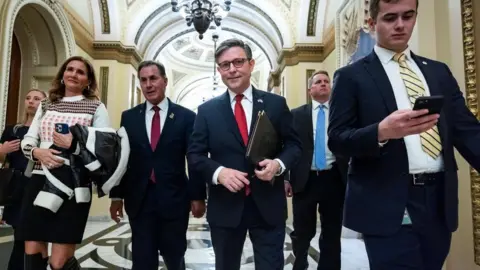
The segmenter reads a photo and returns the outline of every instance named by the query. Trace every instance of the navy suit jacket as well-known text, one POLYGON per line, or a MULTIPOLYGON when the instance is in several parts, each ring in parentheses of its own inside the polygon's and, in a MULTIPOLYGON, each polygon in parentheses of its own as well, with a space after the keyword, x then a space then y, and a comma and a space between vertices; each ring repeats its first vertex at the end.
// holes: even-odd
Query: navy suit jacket
MULTIPOLYGON (((248 173, 253 198, 262 216, 267 224, 278 225, 285 222, 284 210, 286 206, 286 200, 282 175, 276 178, 273 184, 257 179, 254 173, 254 166, 246 159, 246 147, 243 142, 234 116, 228 91, 222 95, 212 99, 199 106, 191 141, 188 152, 188 161, 195 171, 201 174, 209 185, 207 219, 210 225, 235 228, 240 224, 244 207, 245 194, 244 189, 236 193, 231 192, 221 184, 212 184, 213 175, 217 168, 222 166, 248 173)), ((277 156, 284 164, 287 170, 294 164, 301 154, 301 144, 292 126, 292 116, 284 98, 280 96, 262 91, 253 89, 253 100, 252 121, 249 131, 253 130, 259 110, 265 111, 280 137, 283 145, 279 145, 280 151, 277 156)))
MULTIPOLYGON (((381 148, 378 143, 378 123, 398 109, 391 84, 377 54, 373 53, 356 62, 337 71, 334 76, 330 113, 329 134, 329 147, 335 154, 351 157, 348 175, 348 181, 344 213, 345 226, 362 233, 384 235, 394 233, 400 228, 408 197, 408 189, 411 184, 406 146, 403 139, 391 139, 381 148)), ((445 181, 443 196, 446 224, 450 231, 455 231, 458 226, 458 187, 457 166, 454 156, 454 146, 475 169, 480 170, 480 126, 476 118, 467 108, 461 91, 449 68, 443 63, 412 54, 412 57, 422 71, 432 95, 444 95, 444 105, 438 124, 443 150, 445 181)))
MULTIPOLYGON (((289 174, 290 179, 289 180, 294 193, 303 192, 309 179, 313 159, 314 151, 313 124, 312 121, 312 104, 306 104, 292 110, 294 127, 298 134, 303 146, 303 152, 297 164, 293 166, 289 174)), ((340 157, 335 157, 335 161, 333 165, 332 169, 338 171, 342 182, 346 184, 346 173, 348 165, 348 159, 340 157)))
POLYGON ((170 101, 167 116, 158 144, 154 152, 151 148, 146 129, 145 114, 146 107, 145 103, 139 105, 122 113, 121 124, 128 133, 131 151, 127 171, 119 186, 113 189, 109 196, 113 198, 123 198, 125 203, 125 209, 129 217, 134 218, 141 206, 146 193, 147 186, 153 168, 155 172, 156 183, 155 187, 158 195, 158 209, 162 216, 169 218, 183 217, 185 212, 190 210, 190 200, 206 200, 206 185, 203 179, 189 170, 189 178, 186 174, 186 154, 195 119, 195 113, 170 101))

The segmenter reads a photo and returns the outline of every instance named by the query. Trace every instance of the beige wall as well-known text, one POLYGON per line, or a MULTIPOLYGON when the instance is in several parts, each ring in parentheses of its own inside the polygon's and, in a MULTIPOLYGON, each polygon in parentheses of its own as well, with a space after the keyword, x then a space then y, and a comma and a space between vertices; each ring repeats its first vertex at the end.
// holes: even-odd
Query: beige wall
MULTIPOLYGON (((416 36, 417 53, 447 63, 456 79, 462 91, 465 91, 464 61, 463 58, 463 41, 461 21, 461 1, 457 0, 422 0, 420 3, 419 14, 419 18, 416 36)), ((469 166, 463 158, 457 152, 457 162, 459 166, 459 227, 453 236, 451 250, 445 266, 447 270, 479 270, 480 266, 476 265, 474 261, 472 216, 471 205, 472 205, 469 166)))

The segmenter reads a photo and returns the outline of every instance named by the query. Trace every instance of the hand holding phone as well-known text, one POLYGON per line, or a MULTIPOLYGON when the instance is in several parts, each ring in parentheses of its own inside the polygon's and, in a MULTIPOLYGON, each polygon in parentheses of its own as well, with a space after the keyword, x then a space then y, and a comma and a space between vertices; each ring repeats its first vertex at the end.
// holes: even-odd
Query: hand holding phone
POLYGON ((381 121, 378 126, 378 141, 381 142, 391 139, 399 139, 409 135, 419 134, 430 129, 438 122, 439 114, 434 112, 429 112, 428 109, 418 109, 416 110, 407 109, 395 111, 381 121))
POLYGON ((419 97, 415 100, 415 104, 414 105, 413 110, 418 110, 427 109, 428 111, 427 115, 436 114, 440 114, 443 107, 444 102, 444 98, 441 94, 436 96, 425 96, 419 97))
POLYGON ((71 145, 72 141, 72 134, 70 133, 68 124, 64 123, 56 123, 55 126, 55 131, 53 134, 53 139, 54 145, 55 145, 63 149, 69 149, 71 145))

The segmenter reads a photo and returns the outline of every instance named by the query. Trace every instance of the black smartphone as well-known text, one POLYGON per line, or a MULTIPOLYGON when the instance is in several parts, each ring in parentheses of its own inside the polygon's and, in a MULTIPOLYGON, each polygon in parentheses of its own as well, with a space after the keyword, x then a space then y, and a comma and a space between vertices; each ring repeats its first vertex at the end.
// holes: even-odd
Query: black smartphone
POLYGON ((428 114, 440 114, 441 111, 443 107, 444 101, 444 96, 440 95, 435 95, 437 96, 426 96, 418 97, 415 102, 413 109, 413 110, 417 110, 428 109, 428 114))

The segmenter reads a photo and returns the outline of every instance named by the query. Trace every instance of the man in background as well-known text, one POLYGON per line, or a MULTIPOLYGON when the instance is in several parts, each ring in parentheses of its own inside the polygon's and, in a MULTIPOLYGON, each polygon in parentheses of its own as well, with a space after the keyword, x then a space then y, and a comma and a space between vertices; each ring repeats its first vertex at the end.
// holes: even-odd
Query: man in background
POLYGON ((310 243, 316 233, 317 217, 317 211, 320 216, 321 234, 319 238, 319 244, 320 256, 317 269, 326 270, 341 270, 341 240, 343 205, 345 192, 346 172, 347 162, 333 155, 327 146, 327 135, 329 104, 328 103, 331 91, 329 75, 327 71, 321 70, 314 73, 308 80, 308 90, 313 103, 301 106, 292 110, 294 126, 302 142, 303 148, 302 156, 297 164, 293 166, 290 172, 290 182, 293 192, 293 223, 294 231, 291 235, 294 255, 296 257, 293 270, 303 270, 309 267, 307 260, 310 243))

